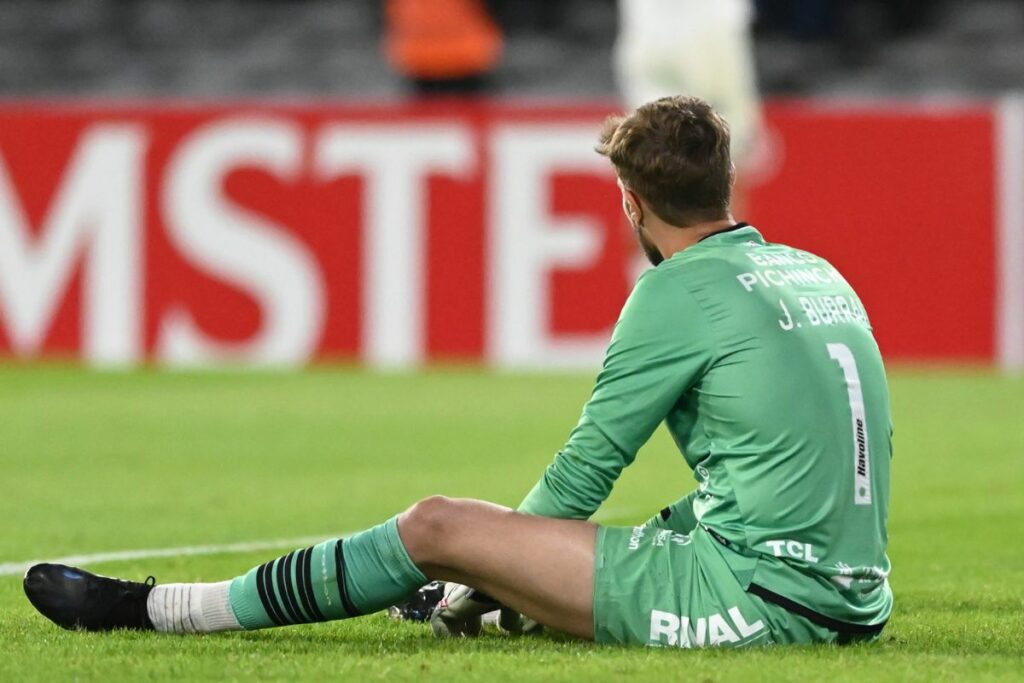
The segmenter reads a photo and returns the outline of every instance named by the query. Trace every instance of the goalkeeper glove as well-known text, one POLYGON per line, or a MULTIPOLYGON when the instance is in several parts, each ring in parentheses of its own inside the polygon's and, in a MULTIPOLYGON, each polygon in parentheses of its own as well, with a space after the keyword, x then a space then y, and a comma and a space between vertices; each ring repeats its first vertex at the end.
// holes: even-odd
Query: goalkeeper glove
POLYGON ((502 605, 485 593, 464 585, 450 583, 445 586, 444 595, 431 614, 430 621, 435 635, 439 637, 464 636, 470 637, 479 635, 485 615, 495 611, 500 611, 497 622, 500 629, 509 633, 536 633, 542 628, 534 621, 502 605))

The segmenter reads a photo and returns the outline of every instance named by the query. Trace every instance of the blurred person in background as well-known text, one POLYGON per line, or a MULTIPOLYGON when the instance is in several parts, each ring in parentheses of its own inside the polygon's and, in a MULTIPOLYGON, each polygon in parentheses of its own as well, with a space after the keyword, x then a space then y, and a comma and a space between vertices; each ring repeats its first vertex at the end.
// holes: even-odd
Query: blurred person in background
POLYGON ((760 126, 760 103, 754 66, 752 29, 753 9, 749 0, 619 0, 619 29, 614 58, 619 88, 629 110, 661 97, 681 94, 699 97, 709 102, 726 119, 731 131, 733 160, 740 171, 733 195, 735 213, 743 213, 746 205, 742 170, 750 165, 760 126))
POLYGON ((500 61, 503 48, 503 35, 482 0, 388 0, 386 10, 385 51, 392 65, 411 83, 415 92, 421 95, 446 94, 472 94, 484 91, 488 84, 488 76, 500 61))

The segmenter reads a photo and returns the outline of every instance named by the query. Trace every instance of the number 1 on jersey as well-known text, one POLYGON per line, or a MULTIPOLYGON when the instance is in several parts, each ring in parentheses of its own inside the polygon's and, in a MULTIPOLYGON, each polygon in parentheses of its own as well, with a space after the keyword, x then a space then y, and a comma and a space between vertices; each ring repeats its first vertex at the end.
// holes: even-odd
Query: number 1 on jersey
POLYGON ((847 387, 848 397, 852 420, 854 463, 854 501, 856 505, 871 505, 872 501, 870 475, 869 445, 864 402, 860 378, 853 353, 847 345, 839 343, 828 343, 827 347, 830 357, 838 363, 843 373, 847 387))

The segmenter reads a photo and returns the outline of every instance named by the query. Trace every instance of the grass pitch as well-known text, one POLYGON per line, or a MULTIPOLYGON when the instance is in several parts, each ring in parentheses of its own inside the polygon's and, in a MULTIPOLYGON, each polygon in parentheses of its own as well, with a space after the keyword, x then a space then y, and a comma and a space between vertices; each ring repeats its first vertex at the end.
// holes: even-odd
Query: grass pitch
MULTIPOLYGON (((328 367, 301 374, 94 374, 65 367, 0 367, 0 563, 107 551, 227 543, 343 533, 372 525, 431 492, 480 497, 514 506, 532 485, 574 424, 592 383, 588 376, 501 376, 463 370, 384 376, 328 367)), ((897 609, 881 643, 866 646, 720 651, 600 647, 555 636, 517 639, 491 634, 473 641, 438 642, 423 625, 393 623, 380 615, 353 621, 249 633, 186 637, 134 633, 94 634, 63 632, 36 614, 22 594, 19 576, 0 576, 0 680, 230 679, 455 680, 831 681, 1024 679, 1024 382, 980 372, 904 370, 891 373, 896 431, 890 550, 897 609)), ((692 488, 694 480, 661 431, 626 473, 602 513, 601 521, 625 524, 639 522, 692 488)), ((91 569, 138 579, 154 573, 162 582, 229 579, 283 550, 150 559, 91 565, 91 569)))

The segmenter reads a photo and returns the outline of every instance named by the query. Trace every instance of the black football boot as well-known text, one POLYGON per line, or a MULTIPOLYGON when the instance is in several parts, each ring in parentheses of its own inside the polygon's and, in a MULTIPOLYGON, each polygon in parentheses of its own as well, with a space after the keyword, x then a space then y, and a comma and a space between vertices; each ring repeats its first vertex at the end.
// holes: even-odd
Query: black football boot
POLYGON ((147 598, 156 582, 152 575, 143 583, 122 580, 96 575, 74 567, 45 563, 32 566, 24 577, 24 590, 29 600, 41 614, 65 629, 82 629, 92 631, 107 631, 115 629, 154 630, 147 613, 147 598))

